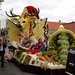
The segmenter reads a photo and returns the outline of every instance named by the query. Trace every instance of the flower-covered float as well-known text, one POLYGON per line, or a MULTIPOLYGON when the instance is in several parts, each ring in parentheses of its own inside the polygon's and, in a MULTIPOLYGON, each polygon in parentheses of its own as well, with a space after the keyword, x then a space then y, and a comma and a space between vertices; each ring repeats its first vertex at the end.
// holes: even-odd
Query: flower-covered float
POLYGON ((48 34, 48 25, 46 24, 47 20, 47 18, 41 19, 40 20, 39 13, 39 9, 34 8, 36 7, 30 6, 26 6, 28 7, 25 7, 21 15, 17 15, 12 12, 13 10, 14 9, 10 10, 10 14, 12 15, 8 15, 6 11, 6 15, 10 17, 10 19, 7 19, 8 29, 8 34, 10 43, 15 47, 16 47, 15 51, 14 52, 14 58, 19 64, 28 65, 39 67, 40 67, 46 70, 47 69, 65 69, 67 61, 68 50, 72 49, 74 47, 75 35, 72 31, 65 29, 64 29, 63 25, 60 25, 59 29, 55 32, 49 37, 49 44, 47 50, 47 51, 42 52, 38 52, 33 54, 26 51, 25 51, 23 47, 19 46, 19 48, 17 48, 17 44, 21 45, 20 44, 22 39, 24 39, 26 41, 32 37, 34 38, 32 39, 36 41, 40 38, 43 37, 48 36, 49 32, 48 34))

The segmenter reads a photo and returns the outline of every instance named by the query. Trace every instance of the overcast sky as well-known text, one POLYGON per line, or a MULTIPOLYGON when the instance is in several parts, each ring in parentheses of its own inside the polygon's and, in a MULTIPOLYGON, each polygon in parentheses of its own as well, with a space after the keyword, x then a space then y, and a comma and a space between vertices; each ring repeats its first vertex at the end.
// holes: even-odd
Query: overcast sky
POLYGON ((59 22, 57 21, 61 20, 61 22, 68 22, 75 21, 75 0, 4 0, 4 1, 1 6, 2 11, 1 9, 0 12, 0 14, 3 14, 1 15, 0 16, 0 19, 6 18, 5 12, 6 10, 9 14, 9 9, 10 11, 13 7, 13 12, 20 15, 22 12, 24 8, 25 7, 31 5, 35 7, 40 9, 40 15, 39 13, 40 17, 41 18, 48 18, 48 21, 52 21, 59 22))

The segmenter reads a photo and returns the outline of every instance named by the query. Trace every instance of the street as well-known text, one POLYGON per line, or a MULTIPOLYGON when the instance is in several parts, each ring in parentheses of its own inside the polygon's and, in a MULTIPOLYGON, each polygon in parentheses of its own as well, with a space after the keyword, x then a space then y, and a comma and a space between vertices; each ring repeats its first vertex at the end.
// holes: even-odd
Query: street
POLYGON ((37 74, 28 73, 23 71, 14 64, 12 62, 10 63, 5 63, 5 68, 1 68, 0 66, 0 75, 35 75, 37 74))

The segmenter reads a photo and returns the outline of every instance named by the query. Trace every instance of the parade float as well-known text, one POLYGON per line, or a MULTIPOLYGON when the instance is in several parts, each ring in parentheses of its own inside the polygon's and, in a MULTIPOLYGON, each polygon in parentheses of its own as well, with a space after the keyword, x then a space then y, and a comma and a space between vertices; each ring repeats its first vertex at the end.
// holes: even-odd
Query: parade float
MULTIPOLYGON (((26 51, 21 47, 22 48, 17 48, 15 43, 16 41, 19 45, 21 40, 23 37, 25 41, 32 37, 36 37, 32 39, 36 39, 36 42, 39 38, 43 37, 48 36, 49 32, 48 31, 48 25, 46 24, 47 22, 47 18, 41 19, 40 20, 39 14, 39 10, 40 12, 39 7, 37 10, 35 7, 31 6, 26 6, 28 7, 25 7, 21 15, 17 15, 13 13, 13 9, 10 10, 10 14, 12 15, 8 15, 7 11, 6 14, 6 15, 10 17, 10 19, 7 19, 8 34, 9 38, 8 39, 11 44, 15 47, 14 54, 14 60, 16 64, 17 65, 23 70, 34 73, 38 73, 37 74, 40 72, 41 74, 42 70, 44 74, 42 74, 42 75, 46 74, 44 75, 54 75, 52 74, 55 69, 55 73, 58 72, 56 75, 64 75, 64 73, 61 74, 59 71, 59 70, 63 69, 65 73, 66 64, 67 62, 68 50, 72 50, 74 46, 75 42, 75 35, 72 31, 65 29, 64 29, 63 25, 60 25, 59 29, 52 34, 49 38, 49 45, 47 49, 47 51, 34 53, 35 54, 29 53, 26 51)), ((63 72, 62 70, 61 72, 63 72)))

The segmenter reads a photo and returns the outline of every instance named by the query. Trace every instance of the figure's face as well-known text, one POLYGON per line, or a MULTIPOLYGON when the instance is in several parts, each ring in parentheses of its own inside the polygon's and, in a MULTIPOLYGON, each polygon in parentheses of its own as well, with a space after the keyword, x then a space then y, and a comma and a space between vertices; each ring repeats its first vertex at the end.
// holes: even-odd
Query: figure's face
POLYGON ((38 38, 40 39, 37 41, 41 43, 42 42, 42 38, 38 38))

